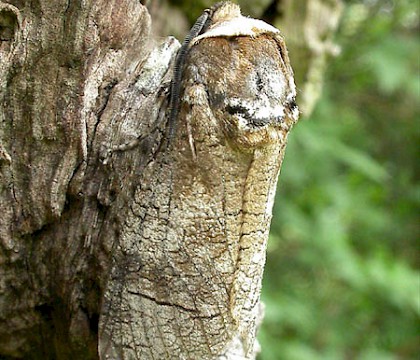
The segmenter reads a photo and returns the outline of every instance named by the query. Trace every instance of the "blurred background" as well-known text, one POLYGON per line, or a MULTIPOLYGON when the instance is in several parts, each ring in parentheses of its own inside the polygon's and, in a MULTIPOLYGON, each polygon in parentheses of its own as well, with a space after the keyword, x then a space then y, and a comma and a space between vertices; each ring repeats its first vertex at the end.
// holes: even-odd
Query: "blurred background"
MULTIPOLYGON (((263 19, 281 29, 286 38, 299 92, 298 102, 302 112, 301 119, 291 132, 279 183, 272 224, 262 296, 266 306, 265 320, 258 334, 262 349, 259 360, 363 359, 367 360, 420 359, 420 294, 419 219, 420 189, 419 185, 420 53, 419 0, 393 0, 340 1, 336 0, 238 0, 244 14, 263 19)), ((161 35, 174 34, 181 39, 201 11, 217 1, 164 1, 168 14, 161 10, 157 15, 173 21, 155 22, 166 27, 157 30, 161 35)))

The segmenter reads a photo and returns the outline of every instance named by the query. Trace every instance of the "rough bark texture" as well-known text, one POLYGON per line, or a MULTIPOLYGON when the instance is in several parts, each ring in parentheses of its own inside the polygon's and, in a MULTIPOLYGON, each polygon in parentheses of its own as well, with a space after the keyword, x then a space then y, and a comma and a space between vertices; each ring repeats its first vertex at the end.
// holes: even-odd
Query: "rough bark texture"
MULTIPOLYGON (((139 1, 125 0, 113 1, 18 0, 0 2, 0 355, 13 358, 38 359, 167 359, 254 358, 256 350, 254 340, 259 310, 259 295, 274 192, 288 131, 295 120, 286 113, 281 126, 255 124, 257 130, 242 129, 236 112, 245 112, 244 108, 221 100, 228 97, 255 101, 247 80, 237 74, 245 73, 261 79, 268 74, 251 75, 250 68, 259 66, 255 50, 266 59, 276 59, 267 71, 283 76, 283 93, 271 94, 285 103, 290 90, 287 52, 280 41, 262 37, 255 42, 217 39, 203 40, 193 47, 185 74, 184 92, 176 135, 168 145, 165 136, 171 68, 179 43, 171 37, 159 44, 152 43, 150 32, 151 21, 148 11, 139 1), (211 53, 212 66, 206 66, 202 55, 211 53)), ((258 88, 267 94, 278 90, 258 88)))
MULTIPOLYGON (((132 102, 131 120, 139 131, 153 121, 152 117, 136 111, 148 96, 133 84, 149 49, 150 35, 150 18, 144 6, 135 1, 45 1, 14 1, 1 4, 2 37, 6 29, 11 38, 1 41, 1 108, 0 112, 2 160, 1 165, 1 259, 0 348, 3 355, 27 358, 67 358, 77 353, 80 358, 94 358, 97 352, 97 331, 101 299, 109 267, 111 245, 116 237, 116 207, 112 215, 109 211, 124 178, 133 180, 133 168, 112 172, 100 165, 98 154, 102 141, 117 142, 124 137, 124 126, 130 117, 122 113, 120 108, 109 109, 109 98, 121 99, 127 110, 132 102), (122 131, 116 131, 114 124, 120 124, 122 131)), ((158 109, 158 101, 149 110, 158 109)))

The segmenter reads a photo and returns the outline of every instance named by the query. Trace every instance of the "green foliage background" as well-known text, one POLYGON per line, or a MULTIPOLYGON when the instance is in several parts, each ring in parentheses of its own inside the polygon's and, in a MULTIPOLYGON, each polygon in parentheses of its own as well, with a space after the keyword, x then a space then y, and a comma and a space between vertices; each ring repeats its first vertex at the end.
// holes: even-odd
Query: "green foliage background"
MULTIPOLYGON (((418 255, 420 188, 418 182, 420 90, 419 0, 366 0, 361 1, 346 1, 343 18, 336 39, 342 50, 340 56, 331 60, 326 76, 323 95, 311 119, 301 119, 291 133, 276 198, 263 287, 263 300, 266 305, 266 315, 258 337, 263 348, 259 360, 326 360, 352 359, 371 360, 420 359, 420 260, 418 255)), ((172 0, 171 4, 181 7, 191 22, 207 7, 216 2, 211 0, 172 0)), ((238 0, 244 13, 259 16, 273 2, 269 0, 238 0)))
POLYGON ((419 319, 420 311, 420 284, 418 248, 420 188, 418 183, 420 83, 419 1, 384 1, 347 2, 336 42, 342 46, 342 54, 332 61, 328 69, 323 96, 310 119, 302 119, 291 133, 278 189, 271 232, 263 290, 263 299, 267 306, 265 319, 259 337, 262 347, 261 360, 361 359, 365 360, 420 359, 419 319))

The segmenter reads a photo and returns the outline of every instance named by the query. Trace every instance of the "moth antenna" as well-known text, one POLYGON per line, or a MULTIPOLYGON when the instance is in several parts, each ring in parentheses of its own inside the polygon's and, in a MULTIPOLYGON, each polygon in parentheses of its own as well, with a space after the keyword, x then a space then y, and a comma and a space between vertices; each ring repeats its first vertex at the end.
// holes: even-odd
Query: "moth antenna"
POLYGON ((203 13, 197 20, 183 41, 175 60, 173 76, 171 83, 171 89, 169 109, 170 110, 169 121, 168 144, 171 142, 175 134, 177 117, 179 112, 181 84, 184 64, 190 42, 202 32, 207 27, 210 14, 210 10, 206 9, 203 13))

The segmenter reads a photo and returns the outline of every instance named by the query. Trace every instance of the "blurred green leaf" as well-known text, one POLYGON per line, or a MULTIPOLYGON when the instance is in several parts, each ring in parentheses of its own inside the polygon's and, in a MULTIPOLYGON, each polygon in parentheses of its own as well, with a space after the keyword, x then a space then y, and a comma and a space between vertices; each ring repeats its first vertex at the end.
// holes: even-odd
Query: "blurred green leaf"
POLYGON ((419 74, 420 63, 418 1, 380 1, 348 1, 342 29, 337 40, 342 46, 342 55, 330 65, 323 95, 312 118, 300 121, 291 133, 279 183, 273 218, 263 289, 263 299, 267 306, 267 314, 260 333, 262 347, 261 360, 327 359, 406 360, 417 359, 420 352, 418 333, 420 326, 420 258, 418 250, 420 201, 419 168, 418 164, 420 139, 419 74))
POLYGON ((383 38, 374 46, 370 50, 365 56, 365 60, 370 67, 376 78, 380 90, 387 94, 391 94, 398 90, 409 92, 414 96, 420 95, 420 88, 418 56, 420 52, 420 42, 418 39, 398 37, 393 35, 383 38), (417 75, 413 77, 413 73, 417 75))

